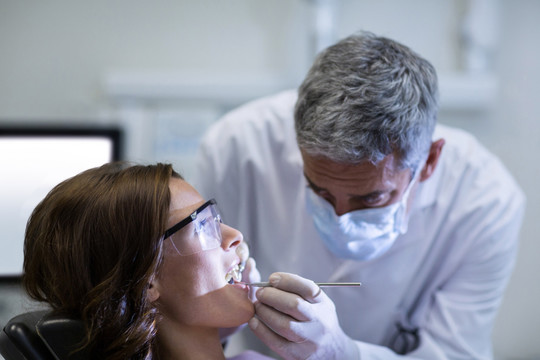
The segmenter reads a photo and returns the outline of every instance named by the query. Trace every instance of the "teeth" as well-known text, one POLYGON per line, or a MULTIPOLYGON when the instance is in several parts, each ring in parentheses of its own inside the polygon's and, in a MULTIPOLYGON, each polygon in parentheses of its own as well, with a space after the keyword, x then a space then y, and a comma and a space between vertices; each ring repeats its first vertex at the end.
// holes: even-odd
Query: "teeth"
POLYGON ((239 272, 243 272, 243 271, 245 268, 246 262, 242 262, 239 264, 238 265, 239 272))
POLYGON ((235 282, 240 282, 242 279, 242 274, 243 267, 239 264, 238 264, 226 274, 225 279, 227 283, 232 284, 235 282))
POLYGON ((238 270, 240 269, 236 269, 235 271, 234 269, 232 276, 233 274, 233 279, 237 282, 241 281, 242 279, 242 275, 240 271, 238 270))

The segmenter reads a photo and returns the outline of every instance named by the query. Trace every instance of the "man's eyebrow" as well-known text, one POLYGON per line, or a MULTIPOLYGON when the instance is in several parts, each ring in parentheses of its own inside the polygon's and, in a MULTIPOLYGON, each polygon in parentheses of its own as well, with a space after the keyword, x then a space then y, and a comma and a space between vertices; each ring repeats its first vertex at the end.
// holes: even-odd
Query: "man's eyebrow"
MULTIPOLYGON (((387 191, 380 190, 376 190, 370 193, 361 195, 357 194, 350 194, 348 195, 352 198, 360 199, 364 199, 375 196, 380 196, 380 195, 385 193, 387 191)), ((304 173, 304 176, 309 185, 313 190, 318 191, 326 191, 326 189, 318 186, 311 181, 308 176, 304 173)))
POLYGON ((385 193, 386 192, 378 190, 364 195, 350 194, 348 195, 352 198, 359 199, 363 200, 372 197, 377 197, 385 193))
POLYGON ((311 188, 318 191, 325 190, 327 189, 325 189, 320 187, 313 183, 305 173, 304 172, 304 176, 308 183, 311 188))

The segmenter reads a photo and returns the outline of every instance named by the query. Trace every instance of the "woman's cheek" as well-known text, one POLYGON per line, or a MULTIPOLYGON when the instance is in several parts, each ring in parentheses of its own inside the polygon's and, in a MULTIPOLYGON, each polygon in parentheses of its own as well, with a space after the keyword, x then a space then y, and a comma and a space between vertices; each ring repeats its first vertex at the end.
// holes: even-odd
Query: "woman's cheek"
POLYGON ((219 267, 215 256, 210 256, 212 252, 207 252, 205 253, 200 253, 192 264, 191 269, 188 276, 192 279, 193 288, 195 292, 201 295, 225 286, 225 270, 220 268, 219 267))

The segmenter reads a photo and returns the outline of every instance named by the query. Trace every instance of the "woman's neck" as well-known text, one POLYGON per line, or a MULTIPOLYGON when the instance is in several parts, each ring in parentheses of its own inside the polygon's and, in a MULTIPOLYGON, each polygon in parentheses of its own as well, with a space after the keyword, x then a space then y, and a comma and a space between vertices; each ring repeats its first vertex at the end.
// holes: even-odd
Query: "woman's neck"
POLYGON ((177 359, 204 360, 213 359, 220 360, 225 360, 225 357, 217 328, 199 327, 189 327, 183 326, 163 318, 158 325, 157 338, 157 346, 160 360, 179 360, 177 359))

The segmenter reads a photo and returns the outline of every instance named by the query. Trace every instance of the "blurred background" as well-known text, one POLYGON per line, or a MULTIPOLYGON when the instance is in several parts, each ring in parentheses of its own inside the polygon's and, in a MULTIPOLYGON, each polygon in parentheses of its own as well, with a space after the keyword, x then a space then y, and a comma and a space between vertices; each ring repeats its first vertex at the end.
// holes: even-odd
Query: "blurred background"
MULTIPOLYGON (((225 112, 249 100, 298 86, 319 50, 358 30, 368 30, 397 40, 409 46, 433 63, 439 72, 441 99, 440 122, 466 129, 476 136, 505 163, 525 192, 528 202, 517 264, 497 320, 493 335, 496 360, 540 359, 540 292, 539 231, 540 204, 538 188, 540 143, 540 1, 534 0, 232 0, 225 1, 195 0, 158 1, 128 0, 78 2, 67 0, 32 1, 0 0, 0 127, 12 126, 115 127, 123 132, 123 158, 140 162, 169 161, 190 180, 193 175, 193 158, 200 137, 208 126, 225 112)), ((24 297, 16 282, 3 280, 0 284, 0 327, 13 315, 36 306, 24 297)), ((0 170, 0 183, 12 170, 3 166, 0 170)), ((22 240, 6 238, 1 228, 0 244, 22 240)), ((0 198, 0 208, 8 205, 0 198)))

